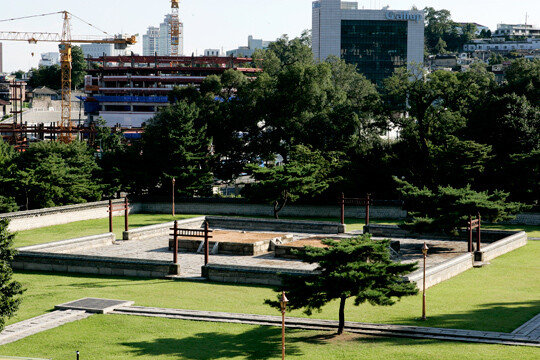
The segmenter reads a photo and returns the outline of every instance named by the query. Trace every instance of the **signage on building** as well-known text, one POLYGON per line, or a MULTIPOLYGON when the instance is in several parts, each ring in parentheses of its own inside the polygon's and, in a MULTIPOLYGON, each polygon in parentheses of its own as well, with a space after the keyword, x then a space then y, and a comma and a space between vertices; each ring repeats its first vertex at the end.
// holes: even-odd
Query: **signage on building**
POLYGON ((385 14, 386 19, 390 20, 411 21, 419 22, 423 17, 424 16, 420 13, 413 13, 409 11, 386 11, 385 14))

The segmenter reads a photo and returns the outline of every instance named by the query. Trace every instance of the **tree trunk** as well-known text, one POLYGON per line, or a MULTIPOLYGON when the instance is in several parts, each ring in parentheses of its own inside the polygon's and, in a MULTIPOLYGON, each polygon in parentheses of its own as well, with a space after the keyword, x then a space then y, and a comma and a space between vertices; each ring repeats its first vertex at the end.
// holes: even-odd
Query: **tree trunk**
POLYGON ((340 300, 339 315, 339 323, 338 328, 337 335, 341 335, 343 333, 344 327, 345 318, 344 311, 345 306, 346 298, 345 296, 341 296, 340 300))

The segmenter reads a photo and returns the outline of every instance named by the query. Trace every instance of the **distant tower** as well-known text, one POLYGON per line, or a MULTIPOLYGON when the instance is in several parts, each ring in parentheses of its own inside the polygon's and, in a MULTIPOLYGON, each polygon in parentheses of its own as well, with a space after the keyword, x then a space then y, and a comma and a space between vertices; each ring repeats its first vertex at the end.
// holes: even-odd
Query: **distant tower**
POLYGON ((180 34, 179 8, 179 0, 171 0, 171 12, 170 25, 169 30, 170 28, 171 48, 171 56, 179 56, 180 34))

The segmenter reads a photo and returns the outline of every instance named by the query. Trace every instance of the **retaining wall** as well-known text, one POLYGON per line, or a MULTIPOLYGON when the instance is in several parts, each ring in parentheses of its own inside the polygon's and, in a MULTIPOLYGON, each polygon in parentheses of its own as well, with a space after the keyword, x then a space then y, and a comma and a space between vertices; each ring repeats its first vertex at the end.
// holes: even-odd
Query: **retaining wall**
MULTIPOLYGON (((10 220, 9 231, 13 232, 38 228, 49 226, 69 223, 84 220, 106 218, 108 217, 108 201, 103 201, 42 209, 0 214, 0 218, 6 218, 10 220)), ((134 213, 138 212, 139 204, 130 204, 130 213, 134 213)), ((124 211, 115 211, 112 216, 123 216, 124 211)), ((124 199, 115 199, 112 203, 117 204, 123 203, 124 199)))
MULTIPOLYGON (((172 233, 170 229, 174 227, 174 221, 160 224, 146 226, 133 229, 123 232, 123 240, 138 240, 161 236, 166 236, 172 233)), ((194 218, 188 219, 178 221, 178 227, 181 228, 194 228, 192 229, 200 228, 205 220, 205 217, 198 217, 194 218)))
POLYGON ((207 216, 206 218, 211 228, 237 229, 252 231, 268 231, 309 233, 332 234, 342 233, 346 231, 345 225, 339 224, 340 223, 310 221, 292 220, 258 219, 260 218, 241 218, 221 217, 207 216))
POLYGON ((102 234, 71 239, 36 245, 29 246, 18 248, 18 251, 23 252, 28 252, 43 251, 47 249, 54 250, 55 253, 68 253, 77 248, 85 247, 83 248, 88 249, 114 244, 116 238, 114 233, 106 233, 102 234))
POLYGON ((271 268, 240 266, 213 264, 209 264, 203 267, 202 273, 209 281, 232 283, 253 284, 279 286, 283 283, 279 275, 280 274, 285 274, 301 276, 313 274, 313 271, 299 270, 286 270, 278 268, 271 268))
MULTIPOLYGON (((187 203, 175 203, 175 213, 190 214, 234 215, 239 216, 266 216, 273 217, 273 208, 271 205, 242 203, 185 202, 187 203)), ((336 200, 336 206, 288 205, 279 212, 280 216, 299 217, 314 217, 335 218, 338 222, 340 218, 340 208, 336 200)), ((406 217, 407 213, 398 206, 370 206, 370 218, 402 219, 406 217)), ((149 202, 144 202, 140 204, 140 211, 147 213, 171 213, 171 203, 149 202)), ((365 206, 346 206, 345 211, 346 218, 365 218, 365 206)))
POLYGON ((113 276, 145 277, 154 278, 163 278, 169 275, 176 275, 180 273, 179 265, 176 265, 170 262, 145 260, 126 259, 64 254, 57 254, 41 252, 26 251, 22 251, 14 257, 13 268, 19 270, 91 274, 113 276))

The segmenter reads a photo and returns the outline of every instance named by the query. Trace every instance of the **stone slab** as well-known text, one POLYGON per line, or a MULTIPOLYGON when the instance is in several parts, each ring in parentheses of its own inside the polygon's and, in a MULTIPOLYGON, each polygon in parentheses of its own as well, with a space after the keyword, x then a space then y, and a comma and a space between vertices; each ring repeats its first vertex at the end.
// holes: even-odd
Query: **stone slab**
POLYGON ((134 301, 116 300, 111 299, 89 298, 84 298, 78 300, 55 306, 55 309, 62 310, 74 309, 75 310, 83 310, 90 313, 95 313, 104 314, 109 313, 120 307, 133 305, 134 301))

